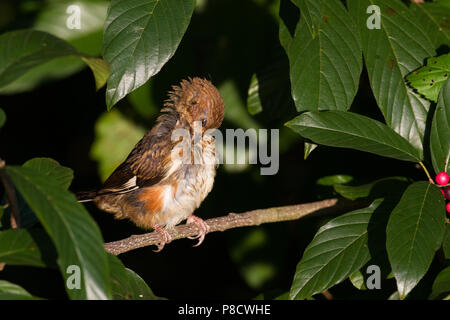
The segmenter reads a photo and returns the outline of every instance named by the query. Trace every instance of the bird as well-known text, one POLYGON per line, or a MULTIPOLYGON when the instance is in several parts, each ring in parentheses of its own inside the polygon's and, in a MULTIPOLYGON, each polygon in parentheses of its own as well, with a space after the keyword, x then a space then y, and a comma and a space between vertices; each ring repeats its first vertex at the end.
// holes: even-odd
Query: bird
POLYGON ((173 86, 154 125, 134 147, 124 162, 117 167, 98 190, 77 193, 78 202, 93 201, 99 209, 114 214, 115 219, 129 219, 137 226, 143 229, 156 231, 161 237, 156 252, 161 251, 167 243, 171 242, 172 238, 167 230, 185 220, 187 224, 193 223, 197 226, 198 234, 190 239, 198 239, 197 247, 202 243, 210 228, 201 218, 193 214, 213 188, 217 166, 215 144, 211 131, 219 128, 224 118, 225 104, 218 90, 209 80, 199 77, 188 78, 173 86), (174 138, 174 133, 187 132, 191 143, 198 131, 203 135, 197 148, 186 149, 182 137, 174 138))

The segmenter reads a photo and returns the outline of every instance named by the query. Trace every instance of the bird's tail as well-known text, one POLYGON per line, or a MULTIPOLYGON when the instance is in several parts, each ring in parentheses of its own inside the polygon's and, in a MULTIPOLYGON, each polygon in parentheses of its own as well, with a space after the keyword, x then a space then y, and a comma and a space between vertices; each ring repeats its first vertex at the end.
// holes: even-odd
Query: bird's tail
POLYGON ((76 195, 78 202, 86 202, 93 201, 97 194, 97 192, 95 191, 84 191, 76 193, 76 195))

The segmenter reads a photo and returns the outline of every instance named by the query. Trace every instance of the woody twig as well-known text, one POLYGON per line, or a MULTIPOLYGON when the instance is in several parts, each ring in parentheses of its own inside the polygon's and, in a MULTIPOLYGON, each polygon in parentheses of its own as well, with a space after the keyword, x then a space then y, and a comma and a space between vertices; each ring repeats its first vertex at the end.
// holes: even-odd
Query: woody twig
MULTIPOLYGON (((5 161, 0 158, 0 180, 4 186, 9 208, 10 206, 10 220, 11 228, 14 229, 18 228, 20 223, 19 209, 16 195, 15 188, 11 184, 7 175, 6 174, 4 169, 5 165, 5 161)), ((0 271, 4 269, 5 264, 0 262, 0 271)))
MULTIPOLYGON (((205 222, 210 228, 210 232, 223 231, 240 227, 253 226, 257 226, 264 223, 271 223, 285 221, 296 220, 306 216, 314 214, 314 216, 342 212, 346 210, 351 210, 362 207, 362 204, 334 198, 310 203, 295 205, 254 210, 238 214, 234 213, 230 213, 225 216, 205 220, 205 222)), ((161 235, 156 232, 151 232, 145 234, 133 235, 125 239, 117 241, 105 243, 106 250, 114 255, 118 255, 135 249, 158 244, 161 240, 161 235)), ((198 231, 196 226, 192 224, 182 224, 168 230, 169 233, 173 240, 191 237, 197 235, 198 231)))

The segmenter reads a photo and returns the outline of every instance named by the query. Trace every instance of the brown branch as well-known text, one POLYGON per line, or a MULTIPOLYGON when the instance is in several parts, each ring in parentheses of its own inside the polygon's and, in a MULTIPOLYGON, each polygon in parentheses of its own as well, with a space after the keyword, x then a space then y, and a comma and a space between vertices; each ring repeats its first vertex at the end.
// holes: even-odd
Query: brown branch
MULTIPOLYGON (((350 210, 362 207, 361 203, 352 202, 344 200, 332 199, 329 199, 310 203, 264 209, 259 209, 239 214, 231 213, 225 216, 209 219, 205 221, 210 228, 210 232, 223 231, 234 228, 249 226, 256 226, 264 223, 268 223, 295 220, 311 214, 318 215, 336 213, 345 210, 350 210)), ((130 251, 139 248, 152 245, 157 245, 161 240, 159 232, 152 232, 144 234, 133 235, 128 238, 104 244, 107 251, 115 255, 130 251)), ((192 224, 182 224, 168 230, 169 233, 173 240, 190 237, 197 235, 198 231, 197 227, 192 224)))
MULTIPOLYGON (((11 184, 7 175, 4 170, 5 164, 4 160, 0 159, 0 179, 4 187, 7 199, 8 199, 8 204, 10 208, 10 223, 12 229, 18 229, 20 222, 19 209, 15 189, 11 184)), ((0 271, 4 270, 5 263, 0 263, 0 271)))
POLYGON ((10 209, 11 228, 14 229, 18 228, 20 224, 19 208, 18 205, 15 189, 11 184, 7 175, 6 174, 4 169, 5 165, 5 161, 0 158, 0 179, 4 187, 10 209))
POLYGON ((333 296, 328 290, 324 290, 322 293, 322 294, 325 298, 325 299, 329 300, 333 300, 333 296))

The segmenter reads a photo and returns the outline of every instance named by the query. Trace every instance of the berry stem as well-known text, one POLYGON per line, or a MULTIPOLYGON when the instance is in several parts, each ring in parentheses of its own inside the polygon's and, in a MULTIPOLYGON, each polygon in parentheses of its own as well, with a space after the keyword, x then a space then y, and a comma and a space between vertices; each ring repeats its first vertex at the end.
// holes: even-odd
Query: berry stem
POLYGON ((421 162, 419 162, 420 165, 424 171, 427 176, 430 183, 435 184, 428 171, 424 164, 421 162))

